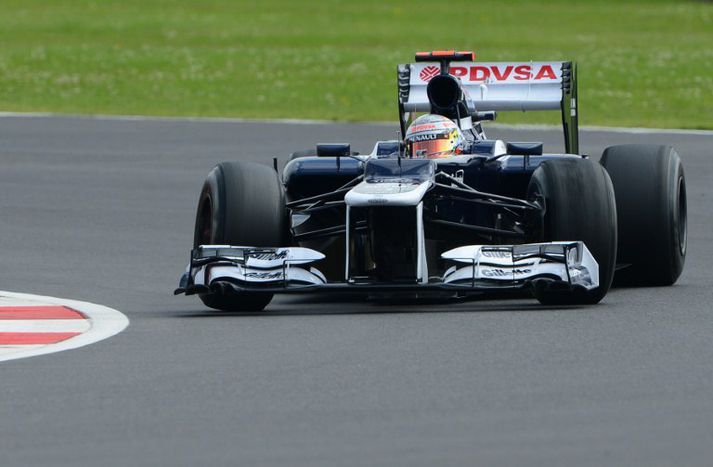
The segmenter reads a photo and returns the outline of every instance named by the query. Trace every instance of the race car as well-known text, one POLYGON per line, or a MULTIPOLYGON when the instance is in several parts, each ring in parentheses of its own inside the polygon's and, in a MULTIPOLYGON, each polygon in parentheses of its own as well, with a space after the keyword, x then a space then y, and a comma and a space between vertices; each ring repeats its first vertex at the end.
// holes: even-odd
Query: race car
POLYGON ((192 253, 175 294, 198 295, 205 305, 218 310, 263 311, 275 294, 348 292, 376 298, 427 297, 455 298, 487 293, 529 295, 547 305, 596 304, 604 298, 613 282, 625 285, 663 286, 675 283, 683 269, 686 253, 686 189, 684 171, 678 154, 670 146, 626 145, 607 147, 598 163, 579 153, 578 132, 577 69, 575 62, 478 63, 473 52, 437 51, 417 53, 415 62, 397 66, 399 120, 402 138, 376 142, 370 154, 355 154, 348 143, 317 144, 314 150, 295 152, 279 176, 277 168, 238 160, 220 163, 209 172, 199 196, 192 253), (545 153, 541 142, 509 142, 487 138, 482 125, 500 111, 560 110, 562 117, 565 154, 545 153))

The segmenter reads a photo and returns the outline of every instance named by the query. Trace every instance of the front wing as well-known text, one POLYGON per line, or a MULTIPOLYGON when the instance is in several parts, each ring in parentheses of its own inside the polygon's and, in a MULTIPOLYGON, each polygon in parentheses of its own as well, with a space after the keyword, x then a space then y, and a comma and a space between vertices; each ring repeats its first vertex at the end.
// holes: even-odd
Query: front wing
POLYGON ((325 277, 313 264, 325 258, 322 253, 302 247, 268 248, 222 245, 202 245, 192 251, 190 263, 174 293, 187 295, 231 292, 248 293, 362 292, 452 291, 462 294, 517 290, 540 286, 574 290, 579 289, 590 290, 599 286, 598 264, 582 241, 507 245, 469 245, 447 251, 440 256, 451 264, 442 277, 432 277, 426 284, 415 281, 385 282, 352 279, 341 282, 328 282, 325 277))

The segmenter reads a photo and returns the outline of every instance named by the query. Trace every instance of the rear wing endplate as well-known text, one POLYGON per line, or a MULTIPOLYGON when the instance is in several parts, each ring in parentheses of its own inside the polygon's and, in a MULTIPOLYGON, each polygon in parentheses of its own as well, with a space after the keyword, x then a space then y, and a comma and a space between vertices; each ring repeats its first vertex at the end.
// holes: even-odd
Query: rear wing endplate
MULTIPOLYGON (((478 112, 493 111, 512 111, 561 110, 566 152, 578 155, 578 128, 576 63, 571 61, 557 62, 490 62, 458 61, 450 64, 449 73, 459 79, 478 112)), ((415 63, 398 65, 398 94, 401 129, 404 133, 414 113, 430 112, 430 105, 426 91, 429 80, 440 73, 442 64, 436 61, 430 62, 419 61, 415 63)))

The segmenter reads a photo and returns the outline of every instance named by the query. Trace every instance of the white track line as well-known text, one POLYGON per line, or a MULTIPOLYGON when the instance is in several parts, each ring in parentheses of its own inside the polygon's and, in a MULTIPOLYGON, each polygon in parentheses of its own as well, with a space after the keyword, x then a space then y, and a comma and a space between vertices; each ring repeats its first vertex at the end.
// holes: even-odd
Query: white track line
MULTIPOLYGON (((47 112, 0 112, 0 118, 62 118, 85 119, 108 121, 135 121, 210 123, 270 123, 292 125, 348 125, 357 124, 387 126, 397 127, 397 122, 370 121, 360 122, 340 122, 328 120, 304 119, 267 119, 249 118, 215 117, 165 116, 125 115, 114 115, 98 114, 94 115, 78 114, 63 114, 47 112)), ((713 130, 652 128, 630 127, 585 126, 580 126, 580 131, 626 133, 624 134, 676 134, 698 136, 713 136, 713 130)), ((561 126, 557 125, 535 124, 504 124, 494 123, 485 125, 486 128, 513 130, 527 130, 540 131, 561 130, 561 126)))
POLYGON ((0 361, 5 360, 9 360, 15 358, 21 358, 23 357, 17 356, 20 352, 24 353, 32 350, 37 350, 41 348, 46 347, 46 345, 0 345, 0 361))
MULTIPOLYGON (((69 339, 53 344, 37 346, 20 346, 8 345, 0 347, 0 361, 4 361, 46 354, 82 347, 108 338, 117 334, 126 328, 129 323, 129 319, 119 311, 100 305, 87 302, 35 295, 0 291, 0 299, 9 299, 2 302, 7 306, 36 305, 49 304, 66 306, 80 312, 86 316, 89 322, 85 320, 53 320, 56 321, 77 321, 73 326, 80 326, 82 322, 90 326, 89 330, 69 339)), ((6 322, 1 324, 12 323, 16 320, 2 320, 6 322)), ((51 320, 42 320, 43 323, 51 320)), ((66 325, 62 330, 67 330, 66 325)), ((39 332, 36 328, 33 332, 39 332)))
POLYGON ((1 320, 0 327, 3 333, 41 333, 52 332, 83 333, 90 329, 90 321, 85 319, 47 319, 43 320, 33 319, 24 319, 20 320, 1 320))

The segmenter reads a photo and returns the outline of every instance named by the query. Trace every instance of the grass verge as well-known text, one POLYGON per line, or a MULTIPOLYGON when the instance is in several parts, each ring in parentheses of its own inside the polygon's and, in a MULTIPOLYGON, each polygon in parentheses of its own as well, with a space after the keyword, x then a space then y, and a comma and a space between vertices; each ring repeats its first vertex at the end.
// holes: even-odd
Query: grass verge
MULTIPOLYGON (((474 49, 480 61, 576 59, 580 68, 580 124, 713 129, 713 3, 700 1, 545 0, 475 1, 450 0, 446 5, 427 1, 324 0, 320 1, 267 0, 259 1, 124 0, 48 2, 44 0, 3 0, 0 22, 0 110, 81 113, 214 116, 269 118, 309 118, 355 121, 396 119, 395 64, 411 61, 415 51, 445 48, 474 49)), ((501 114, 499 121, 507 123, 557 123, 557 113, 501 114)))

